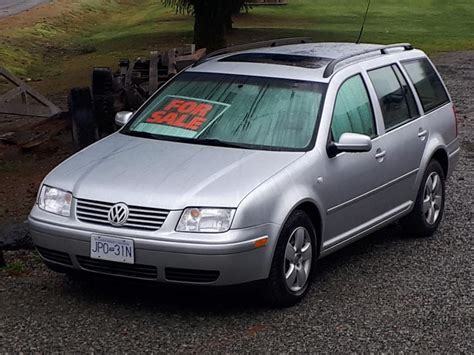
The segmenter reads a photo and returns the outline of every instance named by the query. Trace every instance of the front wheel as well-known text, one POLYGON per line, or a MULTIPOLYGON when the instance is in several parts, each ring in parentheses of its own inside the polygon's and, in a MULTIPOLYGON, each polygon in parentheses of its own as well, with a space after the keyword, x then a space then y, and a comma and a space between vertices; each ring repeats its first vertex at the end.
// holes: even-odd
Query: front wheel
POLYGON ((401 221, 409 235, 424 237, 428 237, 434 234, 440 223, 444 212, 445 196, 445 178, 443 170, 438 161, 432 160, 429 164, 425 172, 415 203, 414 207, 410 214, 401 221))
POLYGON ((266 281, 264 287, 266 301, 272 306, 282 307, 286 307, 294 305, 304 297, 308 290, 314 271, 314 266, 316 258, 317 244, 314 226, 306 213, 302 211, 296 211, 289 218, 283 228, 275 250, 269 277, 266 281))

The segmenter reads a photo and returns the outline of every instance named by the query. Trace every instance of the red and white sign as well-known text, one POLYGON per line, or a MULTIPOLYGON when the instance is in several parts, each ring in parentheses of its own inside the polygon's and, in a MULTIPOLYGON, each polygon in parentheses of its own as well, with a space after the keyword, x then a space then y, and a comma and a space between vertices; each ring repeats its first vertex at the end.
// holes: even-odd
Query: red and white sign
POLYGON ((211 122, 223 113, 229 106, 228 104, 207 101, 198 99, 174 96, 166 96, 160 103, 155 110, 145 122, 151 124, 159 124, 199 132, 211 122))

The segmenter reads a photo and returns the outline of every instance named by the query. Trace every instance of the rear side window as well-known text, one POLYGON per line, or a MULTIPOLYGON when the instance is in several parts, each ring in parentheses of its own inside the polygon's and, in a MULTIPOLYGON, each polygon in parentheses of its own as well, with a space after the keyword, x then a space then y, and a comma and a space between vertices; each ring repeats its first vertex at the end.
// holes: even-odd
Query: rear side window
POLYGON ((401 125, 419 116, 414 97, 405 79, 396 65, 392 65, 369 71, 368 73, 376 92, 382 112, 386 131, 401 125))
POLYGON ((350 78, 343 83, 340 88, 337 95, 331 127, 331 130, 334 142, 339 142, 340 136, 344 133, 357 133, 366 135, 372 137, 376 135, 373 112, 366 87, 361 76, 357 75, 350 78))
POLYGON ((426 59, 413 60, 415 61, 405 62, 403 65, 415 87, 425 112, 430 111, 447 103, 449 99, 445 89, 438 75, 435 71, 430 62, 426 59))

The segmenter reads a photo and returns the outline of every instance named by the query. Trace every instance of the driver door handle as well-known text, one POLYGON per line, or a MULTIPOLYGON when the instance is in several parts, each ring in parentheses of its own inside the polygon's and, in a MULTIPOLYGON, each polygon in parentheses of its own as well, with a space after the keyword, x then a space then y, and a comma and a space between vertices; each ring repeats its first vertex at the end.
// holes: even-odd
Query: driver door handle
POLYGON ((386 156, 386 152, 385 150, 377 149, 375 157, 378 160, 382 159, 386 156))
POLYGON ((420 128, 419 130, 418 137, 421 138, 427 137, 425 136, 428 134, 428 130, 420 128))

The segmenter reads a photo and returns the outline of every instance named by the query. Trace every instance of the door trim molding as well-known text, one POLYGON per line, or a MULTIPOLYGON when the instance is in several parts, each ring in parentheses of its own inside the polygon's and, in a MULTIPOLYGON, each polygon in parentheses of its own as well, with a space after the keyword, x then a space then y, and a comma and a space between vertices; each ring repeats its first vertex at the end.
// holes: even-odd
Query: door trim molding
POLYGON ((406 212, 410 210, 414 204, 413 201, 407 201, 401 205, 369 221, 331 239, 323 243, 321 254, 321 257, 325 256, 365 236, 397 219, 406 212))
POLYGON ((359 201, 372 195, 382 191, 403 180, 408 178, 419 171, 419 167, 401 176, 382 185, 376 188, 365 193, 355 197, 338 205, 332 207, 327 210, 326 214, 329 215, 334 213, 359 201))

